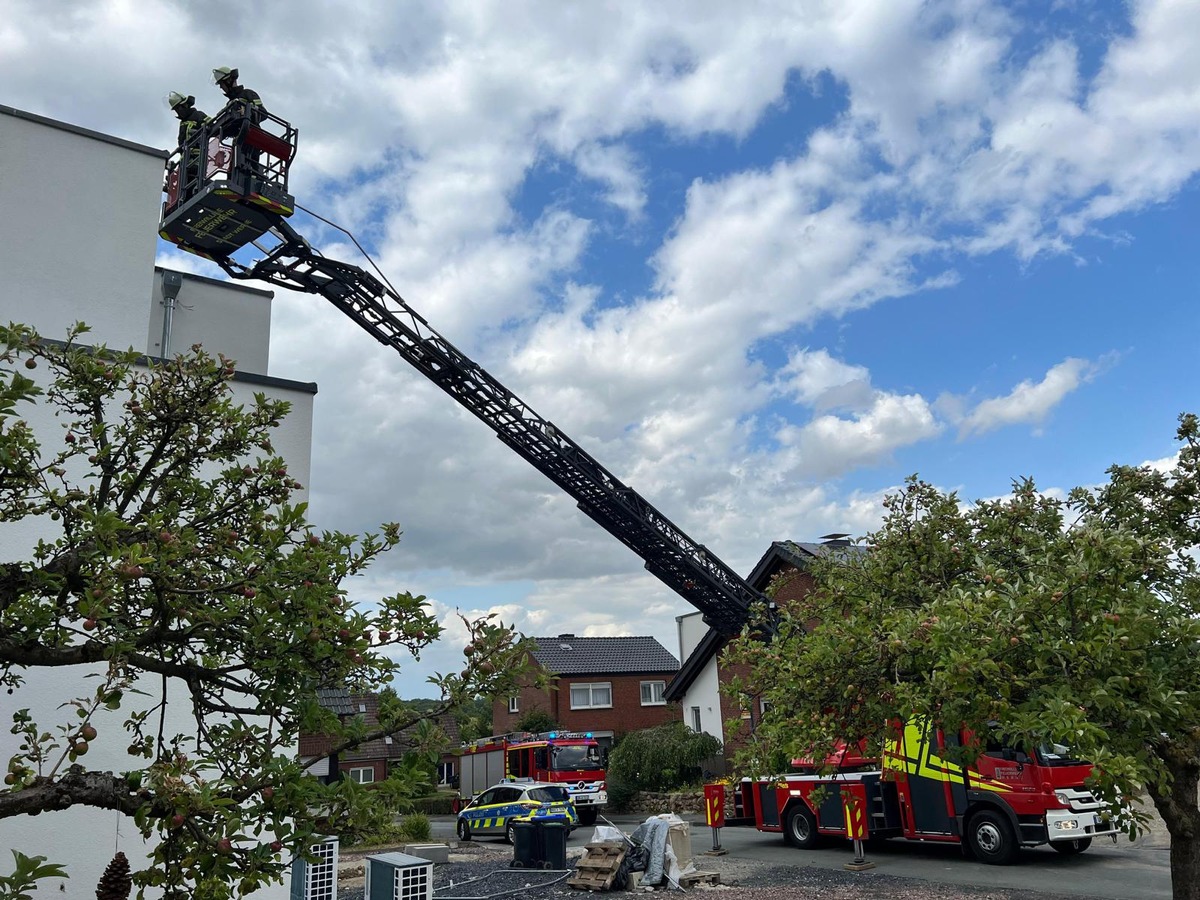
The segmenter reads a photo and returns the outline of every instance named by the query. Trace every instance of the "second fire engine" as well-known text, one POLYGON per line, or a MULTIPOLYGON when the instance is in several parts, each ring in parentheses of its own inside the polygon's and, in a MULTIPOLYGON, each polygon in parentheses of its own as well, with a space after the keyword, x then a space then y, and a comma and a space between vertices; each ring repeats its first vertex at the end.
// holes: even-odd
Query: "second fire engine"
POLYGON ((518 732, 484 738, 463 746, 460 752, 460 797, 466 802, 479 792, 506 778, 532 779, 539 782, 563 785, 568 790, 582 825, 594 825, 600 809, 607 804, 606 777, 600 746, 590 733, 556 731, 537 734, 518 732))

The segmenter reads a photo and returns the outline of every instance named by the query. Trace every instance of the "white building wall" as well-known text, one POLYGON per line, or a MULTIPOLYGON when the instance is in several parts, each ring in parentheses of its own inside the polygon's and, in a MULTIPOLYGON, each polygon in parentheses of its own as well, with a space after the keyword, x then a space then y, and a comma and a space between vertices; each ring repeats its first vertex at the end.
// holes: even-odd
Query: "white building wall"
POLYGON ((152 282, 165 152, 114 139, 0 106, 0 273, 4 273, 0 296, 1 314, 6 321, 17 319, 16 312, 35 307, 38 327, 47 338, 63 339, 69 325, 82 319, 94 327, 88 342, 145 352, 147 304, 152 282))
POLYGON ((157 269, 155 273, 145 353, 156 357, 171 356, 187 352, 192 345, 199 344, 214 354, 217 350, 236 362, 236 371, 263 374, 268 372, 272 292, 185 273, 171 273, 181 280, 179 291, 171 305, 167 352, 163 353, 164 324, 163 269, 157 269))
MULTIPOLYGON (((0 254, 0 272, 4 272, 0 317, 36 327, 47 338, 62 338, 69 323, 83 319, 93 328, 86 341, 158 356, 162 329, 161 272, 153 269, 164 154, 0 106, 0 254)), ((172 352, 182 352, 195 342, 238 361, 234 400, 249 404, 255 391, 292 402, 292 411, 272 440, 296 480, 309 484, 314 386, 267 377, 271 294, 185 275, 172 332, 172 352)), ((134 868, 144 868, 147 848, 132 821, 115 812, 74 807, 65 811, 0 820, 0 848, 12 848, 64 864, 71 878, 42 881, 41 893, 66 900, 93 900, 98 880, 117 849, 125 852, 134 868)), ((9 696, 0 692, 0 766, 16 751, 20 740, 8 732, 13 711, 27 706, 41 725, 72 721, 60 704, 96 691, 95 667, 27 671, 27 684, 9 696)), ((99 734, 83 761, 92 770, 122 772, 143 766, 146 761, 127 755, 128 738, 122 726, 133 706, 114 712, 101 711, 93 721, 99 734)), ((53 537, 52 521, 0 523, 0 563, 26 559, 36 539, 53 537)), ((62 427, 45 406, 21 410, 43 442, 53 448, 62 440, 62 427)), ((194 732, 188 701, 173 695, 166 708, 166 734, 194 732)), ((289 883, 254 893, 255 900, 286 900, 289 883)), ((138 703, 155 704, 155 679, 138 703)), ((0 871, 12 858, 5 852, 0 871)))
MULTIPOLYGON (((680 702, 684 723, 694 728, 694 711, 699 710, 701 730, 724 742, 724 724, 721 714, 720 695, 716 657, 706 663, 701 673, 688 688, 680 702)), ((709 630, 709 626, 704 623, 702 613, 696 612, 676 618, 679 638, 680 658, 684 662, 709 630)))

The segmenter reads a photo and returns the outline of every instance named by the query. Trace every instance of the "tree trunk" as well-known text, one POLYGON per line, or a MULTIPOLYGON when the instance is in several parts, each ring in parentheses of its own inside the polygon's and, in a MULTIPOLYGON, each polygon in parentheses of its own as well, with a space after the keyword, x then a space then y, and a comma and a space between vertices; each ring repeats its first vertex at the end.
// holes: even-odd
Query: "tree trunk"
POLYGON ((1194 748, 1171 743, 1160 753, 1174 777, 1169 785, 1148 785, 1147 789, 1171 836, 1170 861, 1173 900, 1200 900, 1200 792, 1200 768, 1194 748))
POLYGON ((1200 840, 1195 837, 1181 839, 1172 835, 1170 851, 1170 863, 1172 883, 1172 900, 1200 900, 1200 840))

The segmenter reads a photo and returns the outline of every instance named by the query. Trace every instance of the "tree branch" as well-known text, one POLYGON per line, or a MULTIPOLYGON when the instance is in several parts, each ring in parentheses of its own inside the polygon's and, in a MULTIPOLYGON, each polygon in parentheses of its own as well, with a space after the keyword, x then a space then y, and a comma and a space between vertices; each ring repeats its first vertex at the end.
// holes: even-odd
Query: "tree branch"
POLYGON ((140 807, 155 800, 149 791, 134 788, 126 779, 109 772, 86 771, 78 765, 73 765, 59 779, 37 778, 29 785, 17 791, 0 792, 0 819, 25 814, 35 814, 45 811, 63 810, 78 805, 113 810, 132 816, 140 807))

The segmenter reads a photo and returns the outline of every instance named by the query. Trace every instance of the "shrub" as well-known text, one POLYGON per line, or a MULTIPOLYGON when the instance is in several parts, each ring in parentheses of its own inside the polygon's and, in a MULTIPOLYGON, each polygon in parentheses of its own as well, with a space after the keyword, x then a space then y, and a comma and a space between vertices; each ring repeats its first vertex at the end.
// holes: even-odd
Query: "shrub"
POLYGON ((344 848, 363 847, 393 847, 404 843, 409 840, 400 827, 390 823, 368 830, 343 831, 339 834, 339 838, 344 848))
POLYGON ((611 803, 614 792, 619 795, 621 791, 668 791, 696 783, 701 779, 703 762, 721 752, 721 743, 711 735, 694 732, 682 722, 672 722, 660 726, 630 733, 610 752, 607 775, 611 803))
POLYGON ((432 833, 429 817, 421 812, 411 812, 404 816, 399 825, 398 831, 407 842, 422 842, 430 840, 432 833))
POLYGON ((615 812, 628 812, 632 801, 639 793, 638 789, 626 783, 614 780, 610 772, 607 783, 608 805, 615 812))

